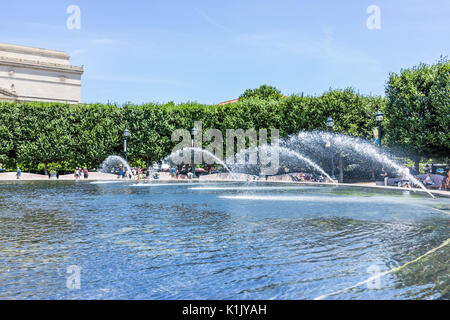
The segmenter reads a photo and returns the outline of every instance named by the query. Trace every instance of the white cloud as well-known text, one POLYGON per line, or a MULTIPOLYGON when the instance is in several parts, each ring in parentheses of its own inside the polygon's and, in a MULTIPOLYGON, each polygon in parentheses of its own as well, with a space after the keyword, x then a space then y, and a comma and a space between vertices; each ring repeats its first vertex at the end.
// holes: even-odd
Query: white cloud
POLYGON ((204 12, 197 8, 195 8, 195 11, 207 22, 215 27, 227 32, 231 32, 231 30, 227 27, 219 23, 204 12))
POLYGON ((333 64, 364 64, 372 69, 381 70, 380 62, 369 54, 360 49, 337 42, 331 28, 327 26, 322 26, 322 37, 314 38, 308 35, 292 31, 282 31, 252 34, 241 34, 234 39, 243 46, 253 46, 261 49, 261 52, 271 55, 277 55, 287 57, 298 55, 300 60, 303 57, 321 60, 333 64))

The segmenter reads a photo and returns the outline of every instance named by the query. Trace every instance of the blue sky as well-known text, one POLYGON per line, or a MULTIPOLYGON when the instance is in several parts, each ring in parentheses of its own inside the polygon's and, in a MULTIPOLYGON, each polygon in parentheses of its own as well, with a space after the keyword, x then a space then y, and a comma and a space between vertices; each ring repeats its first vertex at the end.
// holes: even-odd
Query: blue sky
POLYGON ((72 64, 85 66, 82 91, 82 102, 168 102, 197 101, 203 103, 216 103, 238 97, 245 89, 257 87, 262 84, 274 85, 285 94, 299 93, 320 94, 331 88, 353 87, 363 94, 383 95, 388 74, 421 62, 435 63, 441 55, 449 56, 450 42, 450 2, 446 0, 419 1, 415 0, 353 0, 332 1, 290 0, 268 1, 263 0, 195 1, 53 1, 10 1, 0 13, 0 42, 4 42, 65 51, 70 54, 72 64), (81 30, 69 30, 66 26, 68 5, 78 5, 81 10, 81 30), (366 11, 371 4, 381 8, 381 30, 369 30, 365 24, 369 16, 366 11))

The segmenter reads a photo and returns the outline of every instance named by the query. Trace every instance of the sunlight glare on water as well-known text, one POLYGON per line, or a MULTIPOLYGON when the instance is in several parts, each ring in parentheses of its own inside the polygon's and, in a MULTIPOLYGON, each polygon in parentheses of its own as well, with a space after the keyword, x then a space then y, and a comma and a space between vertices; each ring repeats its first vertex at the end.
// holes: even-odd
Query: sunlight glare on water
POLYGON ((339 291, 371 277, 368 267, 375 265, 382 271, 393 269, 419 257, 448 239, 450 199, 434 199, 415 194, 406 195, 384 191, 376 192, 353 188, 290 186, 279 184, 210 183, 205 184, 158 184, 106 183, 101 184, 60 182, 12 183, 0 184, 0 298, 39 299, 309 299, 335 292, 331 299, 381 299, 448 298, 449 248, 445 246, 423 259, 381 279, 381 288, 373 290, 365 286, 339 291), (73 291, 67 288, 67 268, 74 265, 81 267, 81 288, 73 291))

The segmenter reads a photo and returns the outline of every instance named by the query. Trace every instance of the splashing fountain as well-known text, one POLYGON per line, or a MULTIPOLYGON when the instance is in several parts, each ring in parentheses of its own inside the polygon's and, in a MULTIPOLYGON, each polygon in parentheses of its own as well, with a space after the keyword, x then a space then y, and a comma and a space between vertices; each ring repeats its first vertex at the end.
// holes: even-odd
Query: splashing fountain
POLYGON ((115 169, 122 167, 130 174, 133 176, 133 173, 130 166, 127 161, 123 158, 119 156, 115 155, 114 155, 107 157, 102 163, 99 168, 99 171, 103 173, 110 173, 115 169))
POLYGON ((414 177, 390 156, 386 153, 380 153, 379 149, 372 144, 359 138, 327 132, 314 131, 312 132, 300 132, 282 140, 280 144, 290 149, 301 150, 309 154, 314 158, 323 158, 324 149, 327 144, 332 144, 335 153, 343 152, 353 157, 378 163, 385 166, 393 169, 400 175, 405 174, 414 184, 419 185, 421 189, 434 198, 433 194, 423 186, 423 184, 414 177))
MULTIPOLYGON (((1 234, 12 248, 21 248, 33 234, 40 243, 32 255, 17 254, 15 250, 7 250, 0 257, 0 264, 13 262, 19 267, 0 274, 0 283, 6 284, 2 297, 30 297, 46 299, 114 299, 125 297, 149 299, 382 299, 449 298, 448 261, 450 242, 448 235, 450 200, 443 196, 433 200, 422 193, 406 194, 382 188, 356 188, 341 184, 337 187, 332 184, 288 184, 276 181, 255 183, 234 180, 191 183, 167 183, 151 182, 144 185, 130 181, 108 184, 78 184, 70 187, 65 183, 34 184, 19 188, 14 184, 2 185, 2 194, 7 200, 2 206, 3 228, 1 234), (55 248, 55 241, 61 243, 65 254, 94 271, 83 274, 85 283, 99 284, 79 290, 61 292, 61 275, 47 270, 67 267, 67 262, 55 248), (44 215, 53 220, 37 219, 34 224, 17 217, 22 214, 37 218, 44 215), (54 204, 60 208, 57 213, 47 206, 49 192, 54 204), (73 239, 81 239, 87 244, 73 247, 73 239), (375 291, 370 286, 379 280, 384 284, 375 291), (22 270, 33 270, 24 279, 22 270), (70 236, 61 232, 71 226, 70 236), (42 291, 42 276, 48 289, 42 291), (26 207, 26 213, 17 212, 18 208, 26 207), (143 283, 153 283, 150 291, 143 283), (30 199, 30 189, 34 196, 30 199)), ((281 140, 278 146, 264 145, 254 149, 242 150, 234 157, 248 159, 254 151, 278 154, 281 166, 291 171, 310 170, 332 179, 328 173, 331 151, 345 156, 350 164, 365 162, 364 171, 383 164, 401 175, 403 168, 393 158, 362 139, 325 132, 301 132, 281 140)), ((231 163, 200 148, 184 148, 183 152, 191 155, 200 153, 222 166, 233 178, 239 173, 261 172, 262 163, 248 164, 231 163)), ((131 172, 130 165, 120 156, 110 156, 103 163, 100 170, 107 173, 122 166, 131 172)), ((175 163, 178 150, 162 160, 175 163)))
POLYGON ((186 154, 186 153, 190 155, 192 159, 192 153, 201 153, 214 160, 216 164, 223 166, 230 174, 232 178, 236 176, 235 175, 233 171, 229 168, 225 162, 206 149, 197 148, 193 147, 187 147, 173 152, 169 155, 163 159, 163 162, 175 162, 173 161, 175 157, 179 157, 180 153, 186 154))
POLYGON ((178 156, 180 151, 191 153, 202 153, 214 160, 216 164, 223 166, 235 180, 237 172, 247 174, 261 171, 261 163, 249 164, 247 161, 253 153, 258 154, 262 152, 277 152, 286 167, 290 167, 294 168, 302 164, 328 178, 332 183, 337 184, 337 181, 330 176, 318 163, 326 161, 330 152, 325 149, 332 147, 335 154, 344 153, 360 161, 376 163, 392 169, 400 175, 405 175, 416 185, 429 195, 434 198, 433 194, 423 186, 423 184, 419 181, 406 170, 396 161, 386 153, 381 153, 379 149, 372 144, 362 139, 345 135, 328 132, 319 131, 307 132, 303 131, 280 140, 279 146, 263 145, 258 147, 241 150, 233 157, 223 160, 213 154, 209 151, 201 148, 190 147, 174 152, 165 158, 164 161, 172 161, 175 156, 178 156))

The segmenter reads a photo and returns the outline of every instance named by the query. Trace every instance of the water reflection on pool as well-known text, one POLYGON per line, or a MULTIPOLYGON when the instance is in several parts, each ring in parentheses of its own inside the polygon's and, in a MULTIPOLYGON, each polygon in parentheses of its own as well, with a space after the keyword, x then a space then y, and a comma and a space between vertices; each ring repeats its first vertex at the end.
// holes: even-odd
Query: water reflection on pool
POLYGON ((138 185, 128 183, 14 182, 0 185, 0 299, 37 299, 311 299, 321 296, 333 299, 448 299, 450 286, 448 261, 450 254, 449 246, 445 246, 400 270, 380 277, 380 286, 374 289, 367 284, 351 287, 373 275, 367 271, 375 269, 382 272, 405 264, 439 246, 449 238, 450 199, 430 199, 424 196, 339 187, 313 187, 277 184, 209 183, 138 185), (67 268, 74 265, 81 267, 81 289, 73 290, 67 288, 67 268))

